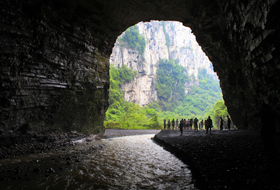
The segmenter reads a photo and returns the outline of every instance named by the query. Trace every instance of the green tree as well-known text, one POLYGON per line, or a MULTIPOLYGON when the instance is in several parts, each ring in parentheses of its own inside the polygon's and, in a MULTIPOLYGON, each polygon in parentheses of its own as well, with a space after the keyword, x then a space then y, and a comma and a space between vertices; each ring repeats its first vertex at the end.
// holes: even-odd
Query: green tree
POLYGON ((221 117, 225 120, 226 120, 226 116, 229 115, 227 109, 227 107, 225 105, 223 100, 219 100, 221 101, 217 101, 212 109, 210 110, 209 111, 207 115, 211 116, 211 117, 213 121, 213 125, 214 123, 215 128, 219 128, 220 117, 221 117))
POLYGON ((185 68, 181 66, 174 60, 160 60, 158 66, 157 72, 156 87, 158 94, 159 99, 164 101, 167 102, 181 101, 184 99, 185 93, 185 84, 189 79, 185 68))
POLYGON ((141 55, 143 55, 146 45, 145 39, 144 36, 140 35, 137 25, 134 25, 126 30, 123 36, 118 40, 122 43, 120 44, 123 45, 132 49, 137 50, 138 50, 141 55))

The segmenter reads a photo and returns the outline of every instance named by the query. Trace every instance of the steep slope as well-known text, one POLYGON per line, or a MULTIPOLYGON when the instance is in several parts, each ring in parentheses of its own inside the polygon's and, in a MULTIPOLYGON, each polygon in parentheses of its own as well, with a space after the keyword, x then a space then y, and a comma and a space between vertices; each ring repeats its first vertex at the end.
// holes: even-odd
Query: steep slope
POLYGON ((117 68, 125 65, 138 73, 134 79, 130 82, 122 84, 121 87, 124 91, 124 97, 126 101, 135 102, 142 106, 146 105, 157 100, 158 98, 157 91, 155 85, 157 67, 160 59, 166 60, 173 59, 177 61, 182 66, 186 68, 187 72, 191 79, 190 81, 185 84, 185 89, 186 95, 189 91, 191 86, 195 85, 199 85, 198 80, 198 75, 199 69, 206 69, 207 73, 217 77, 212 68, 212 64, 197 43, 195 37, 189 28, 185 27, 179 22, 168 22, 152 21, 145 23, 141 22, 136 25, 141 36, 144 37, 146 44, 144 51, 142 54, 137 49, 133 49, 128 46, 124 45, 120 39, 126 34, 124 32, 117 40, 110 59, 110 63, 114 65, 117 68))

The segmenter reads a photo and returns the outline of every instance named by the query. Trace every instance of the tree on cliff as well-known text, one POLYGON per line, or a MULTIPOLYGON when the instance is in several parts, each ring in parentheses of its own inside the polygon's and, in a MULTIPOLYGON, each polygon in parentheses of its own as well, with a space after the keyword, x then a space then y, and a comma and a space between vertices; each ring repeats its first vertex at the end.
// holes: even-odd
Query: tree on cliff
POLYGON ((123 36, 118 40, 121 42, 121 46, 124 45, 131 49, 138 50, 141 55, 143 55, 145 48, 146 44, 145 39, 144 37, 140 35, 139 31, 136 25, 134 25, 126 30, 123 36))

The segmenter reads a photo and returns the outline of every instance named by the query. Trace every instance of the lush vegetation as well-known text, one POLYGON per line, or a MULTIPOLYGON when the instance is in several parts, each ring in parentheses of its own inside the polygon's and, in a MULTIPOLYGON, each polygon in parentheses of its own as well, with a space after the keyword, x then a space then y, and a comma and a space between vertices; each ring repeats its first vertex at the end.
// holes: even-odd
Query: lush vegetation
POLYGON ((210 116, 211 116, 213 122, 214 128, 219 129, 220 123, 220 117, 222 117, 225 121, 227 120, 226 116, 229 115, 227 111, 227 107, 225 105, 223 100, 219 100, 221 101, 217 101, 213 108, 209 110, 210 111, 206 114, 210 116))
POLYGON ((152 110, 147 107, 142 107, 132 102, 125 101, 123 97, 123 93, 120 88, 120 85, 126 82, 130 82, 136 74, 135 72, 125 66, 117 69, 111 64, 110 71, 110 79, 109 102, 110 105, 106 113, 105 123, 105 127, 108 128, 141 129, 159 129, 160 127, 158 120, 158 116, 156 112, 152 110))
POLYGON ((198 77, 199 81, 194 81, 194 77, 189 77, 185 69, 179 65, 175 60, 161 60, 158 65, 157 73, 156 88, 158 92, 159 100, 144 107, 142 107, 132 102, 126 102, 123 97, 123 93, 120 88, 121 84, 131 81, 137 74, 125 66, 116 69, 112 64, 110 70, 110 96, 109 101, 110 105, 106 115, 105 124, 106 128, 145 129, 157 129, 162 128, 162 119, 171 119, 192 118, 196 117, 200 120, 205 119, 210 115, 213 120, 213 124, 216 129, 219 125, 219 118, 221 115, 224 119, 227 114, 228 116, 227 110, 222 99, 222 95, 218 81, 214 79, 212 75, 208 75, 205 69, 200 70, 198 77), (199 86, 191 86, 188 94, 185 94, 185 84, 192 82, 199 82, 199 86))
POLYGON ((196 117, 201 119, 206 117, 205 114, 214 106, 217 101, 222 100, 222 94, 219 85, 218 81, 214 79, 212 75, 207 74, 206 69, 200 69, 198 77, 199 81, 199 85, 194 85, 190 87, 188 94, 185 94, 185 84, 191 82, 195 83, 196 82, 194 77, 189 77, 186 72, 185 68, 184 68, 179 65, 173 59, 168 61, 161 61, 158 68, 157 73, 157 89, 158 93, 159 101, 148 106, 158 109, 164 112, 159 115, 167 119, 169 116, 176 117, 191 118, 196 117))
POLYGON ((158 94, 158 98, 163 101, 166 102, 182 101, 184 99, 185 95, 185 84, 190 81, 189 77, 188 77, 186 69, 178 64, 175 60, 160 60, 158 66, 157 72, 156 89, 158 94))
POLYGON ((146 45, 145 38, 139 34, 139 31, 136 25, 134 25, 126 30, 123 36, 118 40, 122 43, 120 44, 123 45, 129 48, 136 50, 138 50, 141 55, 143 55, 145 48, 146 45))

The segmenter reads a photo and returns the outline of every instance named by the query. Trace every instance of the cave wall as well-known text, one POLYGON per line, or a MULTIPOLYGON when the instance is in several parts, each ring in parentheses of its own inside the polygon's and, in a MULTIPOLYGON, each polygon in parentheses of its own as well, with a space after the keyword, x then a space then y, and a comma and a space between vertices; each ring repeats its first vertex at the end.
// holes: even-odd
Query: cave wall
POLYGON ((17 1, 2 0, 0 4, 1 8, 0 46, 1 88, 0 122, 1 134, 22 134, 76 131, 80 131, 84 133, 98 133, 104 131, 103 122, 108 104, 109 72, 109 58, 115 41, 120 34, 129 27, 141 21, 160 20, 176 20, 191 28, 202 48, 212 62, 215 70, 219 77, 224 99, 234 123, 240 128, 259 128, 259 118, 257 114, 260 110, 263 104, 269 104, 275 114, 275 118, 280 117, 279 96, 279 26, 278 1, 248 1, 234 0, 230 1, 184 0, 172 1, 122 0, 118 1, 102 0, 69 0, 45 1, 41 0, 17 1))
POLYGON ((79 14, 85 14, 82 9, 77 9, 73 14, 71 7, 65 7, 65 4, 55 3, 44 4, 38 1, 32 1, 24 3, 21 1, 1 1, 1 54, 0 52, 1 60, 1 94, 0 98, 1 102, 0 128, 3 135, 13 135, 41 133, 49 133, 53 132, 57 133, 75 131, 85 133, 99 133, 104 131, 103 121, 106 110, 108 106, 109 70, 109 62, 108 57, 110 54, 100 48, 100 40, 104 37, 88 25, 79 23, 79 14))
MULTIPOLYGON (((279 17, 279 1, 220 1, 217 5, 220 15, 212 17, 205 16, 204 22, 208 20, 205 25, 198 25, 194 26, 194 30, 198 32, 197 39, 212 62, 215 70, 219 77, 224 99, 234 123, 241 129, 258 129, 261 123, 259 114, 264 104, 271 106, 271 118, 266 118, 270 120, 274 119, 277 126, 280 112, 279 101, 279 43, 279 17)), ((207 8, 202 8, 200 12, 201 15, 207 11, 202 10, 207 8)), ((280 127, 277 127, 278 132, 280 127)))

